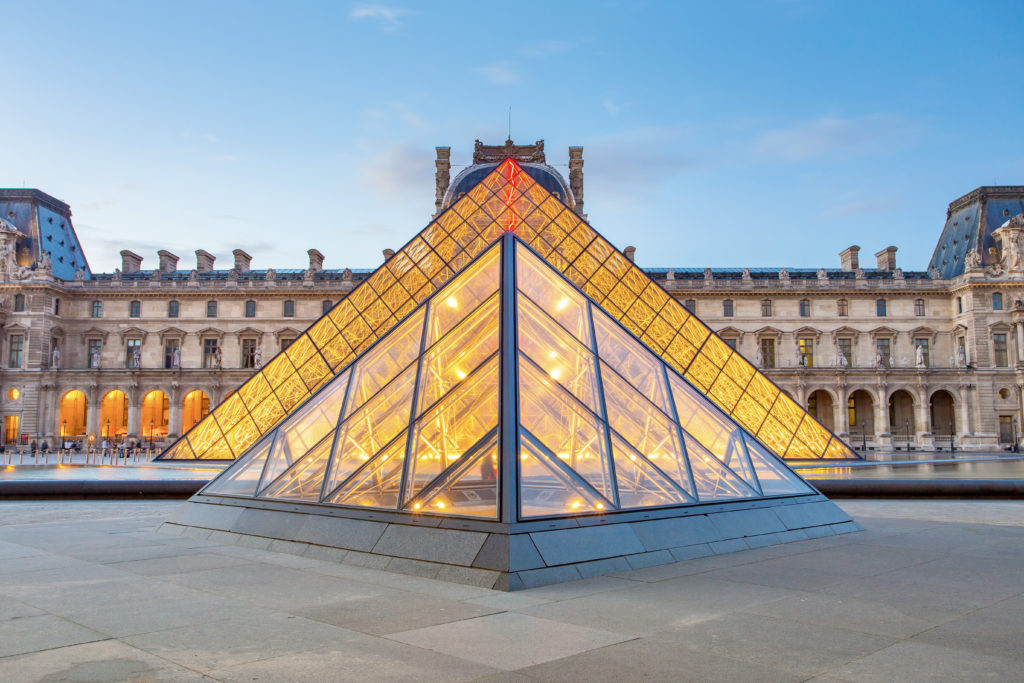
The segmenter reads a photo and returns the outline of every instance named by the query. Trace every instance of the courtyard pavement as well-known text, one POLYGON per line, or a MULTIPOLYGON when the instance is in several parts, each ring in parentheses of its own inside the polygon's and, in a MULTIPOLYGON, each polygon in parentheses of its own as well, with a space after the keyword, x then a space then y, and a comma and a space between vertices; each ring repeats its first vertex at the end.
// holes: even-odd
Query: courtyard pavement
POLYGON ((867 531, 712 557, 508 594, 335 563, 327 556, 299 556, 153 532, 180 501, 71 501, 67 502, 0 502, 0 681, 207 680, 244 681, 357 680, 560 680, 828 681, 1021 680, 1024 675, 1024 502, 853 501, 840 503, 867 531))

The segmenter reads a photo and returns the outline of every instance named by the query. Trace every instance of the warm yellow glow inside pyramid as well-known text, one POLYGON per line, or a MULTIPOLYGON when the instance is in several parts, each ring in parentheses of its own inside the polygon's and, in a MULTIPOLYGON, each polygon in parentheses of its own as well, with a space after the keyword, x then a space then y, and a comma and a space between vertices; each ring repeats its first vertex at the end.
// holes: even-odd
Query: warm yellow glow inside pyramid
MULTIPOLYGON (((609 316, 625 328, 655 354, 781 458, 856 458, 853 452, 716 335, 574 213, 530 178, 513 160, 506 160, 467 194, 463 196, 329 312, 196 425, 161 457, 168 459, 232 459, 238 457, 331 378, 341 372, 509 229, 549 264, 583 292, 609 316)), ((541 280, 527 293, 550 316, 582 342, 580 304, 541 280)), ((439 305, 455 317, 476 304, 454 291, 439 305)), ((570 365, 540 363, 549 378, 557 380, 572 369, 570 365)), ((453 366, 454 375, 468 372, 467 368, 453 366)))

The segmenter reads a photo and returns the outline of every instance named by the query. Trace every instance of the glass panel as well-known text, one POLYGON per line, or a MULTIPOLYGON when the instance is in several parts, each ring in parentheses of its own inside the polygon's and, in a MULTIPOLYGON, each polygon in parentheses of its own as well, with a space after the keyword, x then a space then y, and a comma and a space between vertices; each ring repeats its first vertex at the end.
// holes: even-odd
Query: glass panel
POLYGON ((690 484, 683 453, 675 426, 668 417, 660 412, 644 397, 602 363, 602 380, 605 391, 605 398, 610 426, 636 449, 667 474, 686 491, 690 492, 690 484))
POLYGON ((604 428, 597 418, 520 354, 519 370, 520 374, 520 421, 522 426, 530 432, 565 464, 570 467, 607 499, 612 500, 612 492, 609 465, 609 455, 605 441, 604 428))
POLYGON ((497 504, 498 500, 497 493, 498 452, 496 440, 492 440, 476 455, 457 467, 433 493, 429 493, 421 502, 413 502, 412 509, 443 513, 491 518, 497 518, 498 514, 497 504))
POLYGON ((325 502, 358 506, 396 509, 398 506, 406 447, 407 433, 405 433, 369 462, 325 502))
POLYGON ((495 247, 482 257, 457 278, 432 298, 427 345, 431 345, 440 339, 450 329, 498 289, 499 275, 499 248, 495 247))
POLYGON ((620 509, 636 508, 693 503, 693 500, 673 484, 669 478, 662 473, 645 458, 634 450, 620 437, 612 435, 612 449, 614 456, 616 481, 618 490, 620 509))
POLYGON ((518 289, 528 296, 565 328, 585 344, 591 347, 589 326, 585 298, 547 265, 542 262, 525 247, 517 243, 516 248, 516 280, 518 289))
POLYGON ((758 495, 752 488, 740 480, 740 478, 723 466, 719 460, 700 445, 694 438, 684 433, 684 439, 699 500, 703 502, 740 498, 754 497, 758 495))
POLYGON ((800 478, 753 438, 748 435, 744 438, 763 493, 765 496, 807 493, 813 492, 800 478))
POLYGON ((329 492, 367 461, 397 435, 408 427, 415 378, 416 366, 413 364, 358 411, 341 424, 325 490, 329 492))
POLYGON ((248 414, 237 392, 231 394, 228 398, 224 400, 214 413, 216 421, 222 430, 228 431, 244 417, 248 414))
POLYGON ((420 372, 420 386, 417 402, 417 414, 432 405, 450 390, 474 371, 483 361, 494 353, 498 347, 499 320, 498 316, 499 298, 495 294, 467 319, 424 355, 420 372))
POLYGON ((608 317, 595 309, 593 313, 598 352, 601 358, 605 361, 629 382, 643 395, 649 399, 664 412, 668 413, 667 391, 664 385, 660 362, 646 349, 633 339, 608 317))
POLYGON ((413 450, 405 492, 407 501, 415 495, 461 457, 482 438, 497 425, 499 408, 498 356, 496 356, 468 379, 463 385, 443 399, 441 403, 419 420, 416 425, 413 450))
POLYGON ((285 416, 285 411, 275 396, 270 395, 261 403, 251 410, 251 415, 261 432, 265 433, 285 416))
POLYGON ((411 363, 419 355, 421 347, 424 313, 420 310, 357 361, 352 370, 352 386, 345 410, 345 417, 350 416, 360 407, 411 363))
POLYGON ((829 459, 835 459, 858 458, 858 456, 847 446, 836 437, 833 437, 824 453, 824 458, 829 459))
POLYGON ((204 419, 201 423, 191 430, 188 435, 188 440, 193 451, 197 457, 203 457, 203 455, 213 444, 222 439, 222 435, 216 423, 213 419, 204 419))
POLYGON ((300 456, 317 444, 326 434, 337 426, 347 384, 349 373, 345 372, 337 378, 311 401, 302 407, 278 428, 278 439, 274 449, 275 455, 279 449, 287 448, 290 453, 300 456))
POLYGON ((304 456, 297 461, 290 469, 262 492, 262 497, 294 499, 315 502, 319 500, 326 468, 333 441, 333 431, 304 456))
POLYGON ((272 443, 272 439, 266 439, 239 462, 204 488, 202 493, 214 493, 253 496, 257 485, 259 481, 272 443))
POLYGON ((203 453, 199 455, 199 459, 224 460, 230 460, 236 457, 234 453, 230 449, 226 439, 221 438, 203 453))
POLYGON ((519 464, 520 476, 519 488, 520 498, 520 516, 524 518, 553 515, 563 515, 581 512, 596 512, 606 509, 606 504, 596 494, 583 488, 559 467, 548 459, 547 455, 527 438, 522 438, 520 446, 520 460, 519 464))
POLYGON ((831 438, 831 434, 809 414, 806 414, 796 433, 796 437, 812 451, 814 457, 819 457, 825 452, 831 438))
POLYGON ((187 439, 181 438, 173 448, 161 455, 159 459, 166 460, 181 460, 194 459, 196 457, 188 443, 187 439))
POLYGON ((547 372, 550 377, 569 390, 595 413, 599 412, 593 354, 542 312, 527 297, 519 297, 517 313, 519 348, 547 372))
POLYGON ((258 440, 260 436, 260 432, 255 422, 250 417, 246 416, 225 436, 228 445, 234 453, 243 453, 247 448, 258 440))
POLYGON ((707 399, 677 377, 672 377, 670 382, 675 400, 679 423, 683 430, 693 437, 709 452, 751 484, 756 486, 756 480, 742 444, 742 434, 739 428, 710 404, 707 399))

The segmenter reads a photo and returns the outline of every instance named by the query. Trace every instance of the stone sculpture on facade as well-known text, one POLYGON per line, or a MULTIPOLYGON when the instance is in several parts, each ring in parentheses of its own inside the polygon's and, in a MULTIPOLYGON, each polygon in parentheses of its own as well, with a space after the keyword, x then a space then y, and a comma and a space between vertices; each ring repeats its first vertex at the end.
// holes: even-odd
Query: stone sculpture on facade
POLYGON ((254 353, 254 363, 256 368, 261 368, 263 365, 263 352, 261 347, 257 346, 254 353))
POLYGON ((61 356, 60 350, 58 346, 54 345, 51 355, 51 363, 50 365, 51 369, 59 369, 61 356))
POLYGON ((171 367, 174 369, 180 369, 180 348, 176 346, 171 350, 171 367))
POLYGON ((89 367, 93 369, 101 369, 101 354, 99 348, 95 348, 91 350, 89 358, 89 367))
POLYGON ((133 369, 141 369, 141 347, 134 347, 131 353, 131 360, 130 367, 133 369))
POLYGON ((926 367, 925 363, 924 350, 922 345, 917 345, 915 353, 915 359, 916 367, 922 369, 926 367))

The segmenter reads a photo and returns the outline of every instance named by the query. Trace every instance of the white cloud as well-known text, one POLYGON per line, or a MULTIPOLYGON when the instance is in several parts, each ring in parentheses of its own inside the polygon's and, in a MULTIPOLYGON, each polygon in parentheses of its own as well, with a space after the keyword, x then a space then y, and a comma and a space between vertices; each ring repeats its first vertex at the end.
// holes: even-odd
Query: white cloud
POLYGON ((369 20, 378 22, 383 30, 393 30, 399 26, 402 17, 415 13, 411 10, 401 8, 377 4, 365 4, 363 5, 357 5, 352 8, 349 15, 352 20, 369 20))
POLYGON ((764 160, 786 162, 802 162, 833 154, 859 153, 877 151, 895 144, 902 144, 917 131, 909 123, 893 116, 877 115, 851 119, 826 117, 764 132, 752 144, 754 155, 764 160))
POLYGON ((484 75, 491 83, 499 85, 514 85, 519 83, 521 79, 515 68, 515 63, 510 61, 498 61, 484 66, 475 68, 476 71, 484 75))

